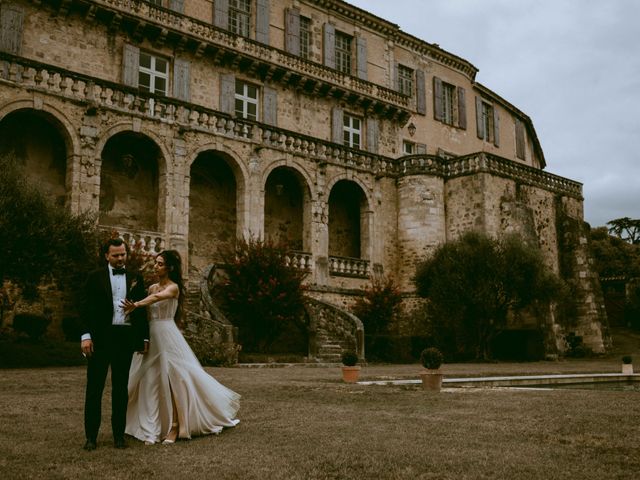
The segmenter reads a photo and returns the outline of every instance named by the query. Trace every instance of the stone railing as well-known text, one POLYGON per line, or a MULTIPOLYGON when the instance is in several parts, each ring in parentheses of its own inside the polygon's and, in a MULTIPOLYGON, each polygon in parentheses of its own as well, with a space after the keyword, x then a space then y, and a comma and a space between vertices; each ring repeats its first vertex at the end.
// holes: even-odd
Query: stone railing
POLYGON ((291 266, 294 268, 303 270, 308 271, 312 271, 314 267, 313 256, 311 253, 296 251, 289 251, 285 256, 285 262, 287 266, 291 266))
POLYGON ((338 344, 342 349, 355 351, 361 361, 365 360, 364 326, 360 319, 349 312, 329 303, 306 296, 305 301, 305 308, 309 316, 309 353, 319 361, 324 360, 317 357, 325 343, 338 344))
POLYGON ((368 278, 370 275, 370 261, 356 258, 347 257, 329 256, 329 271, 330 275, 339 276, 343 276, 363 278, 368 278))
POLYGON ((414 155, 402 157, 396 160, 395 171, 399 176, 408 175, 421 175, 426 174, 440 176, 446 180, 458 177, 480 173, 487 173, 511 179, 521 183, 535 186, 564 195, 582 199, 582 184, 566 178, 551 174, 536 168, 518 163, 514 161, 483 152, 479 152, 451 159, 445 159, 431 155, 414 155))
POLYGON ((342 145, 259 123, 236 118, 224 113, 168 97, 150 95, 120 84, 87 76, 49 65, 0 52, 0 79, 37 91, 86 104, 87 111, 101 109, 111 109, 130 115, 134 115, 196 131, 251 141, 268 147, 359 170, 387 176, 425 174, 441 176, 445 179, 484 172, 501 176, 569 196, 582 199, 582 184, 508 159, 481 152, 446 160, 430 155, 412 155, 396 159, 346 147, 342 145))
POLYGON ((484 172, 518 181, 522 183, 540 187, 555 192, 582 199, 582 184, 569 179, 545 172, 541 170, 490 154, 484 153, 477 153, 445 161, 445 178, 450 178, 484 172))
POLYGON ((33 90, 40 90, 49 94, 87 103, 87 108, 96 109, 100 108, 116 110, 128 114, 136 115, 171 124, 176 124, 192 129, 232 137, 249 139, 253 137, 254 123, 244 121, 223 113, 170 98, 143 93, 123 85, 87 76, 49 65, 20 58, 0 52, 0 78, 33 90))
POLYGON ((260 125, 258 129, 262 145, 272 148, 317 159, 317 160, 341 165, 374 173, 393 174, 396 170, 395 160, 376 154, 343 146, 336 143, 321 140, 275 127, 260 125))
POLYGON ((114 226, 99 225, 98 229, 116 238, 120 238, 126 242, 129 247, 130 251, 146 256, 155 256, 165 248, 165 241, 161 234, 157 232, 144 231, 114 226))
POLYGON ((93 3, 107 9, 138 18, 142 21, 154 23, 208 43, 221 49, 230 49, 259 61, 325 82, 392 105, 402 110, 408 110, 410 101, 409 97, 391 89, 335 70, 245 37, 239 36, 206 22, 139 0, 94 0, 93 3))

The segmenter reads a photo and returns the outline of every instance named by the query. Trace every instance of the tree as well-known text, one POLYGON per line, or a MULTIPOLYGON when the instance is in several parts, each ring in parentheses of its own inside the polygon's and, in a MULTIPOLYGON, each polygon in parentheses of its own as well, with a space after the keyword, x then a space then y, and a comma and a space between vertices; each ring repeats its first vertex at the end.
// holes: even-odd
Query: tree
POLYGON ((611 235, 606 227, 599 227, 590 230, 590 248, 595 262, 594 266, 600 278, 615 277, 624 277, 631 278, 640 276, 640 246, 628 243, 619 237, 611 235))
POLYGON ((546 268, 538 249, 527 246, 519 237, 509 235, 497 240, 471 231, 455 241, 446 243, 437 248, 432 257, 418 265, 414 280, 418 294, 428 298, 429 312, 433 325, 433 333, 443 350, 458 357, 491 359, 493 339, 506 328, 509 311, 516 312, 535 305, 547 306, 563 289, 561 280, 546 268))
POLYGON ((266 353, 284 330, 288 327, 294 326, 307 332, 302 318, 304 313, 303 294, 305 289, 302 283, 308 272, 287 264, 287 246, 252 239, 238 239, 235 248, 225 254, 227 278, 211 293, 217 298, 222 309, 234 325, 239 328, 239 339, 244 351, 266 353))
POLYGON ((614 219, 608 222, 609 228, 609 233, 618 237, 627 242, 635 245, 640 243, 640 219, 632 219, 628 217, 624 217, 622 218, 614 219))
MULTIPOLYGON (((2 251, 0 258, 0 282, 8 280, 21 288, 25 296, 37 296, 37 286, 41 281, 55 280, 61 288, 73 285, 77 287, 83 280, 88 269, 93 268, 96 254, 96 231, 94 218, 89 215, 71 215, 65 208, 55 205, 40 191, 26 179, 12 157, 0 157, 0 244, 2 251)), ((71 288, 72 292, 79 288, 71 288)))

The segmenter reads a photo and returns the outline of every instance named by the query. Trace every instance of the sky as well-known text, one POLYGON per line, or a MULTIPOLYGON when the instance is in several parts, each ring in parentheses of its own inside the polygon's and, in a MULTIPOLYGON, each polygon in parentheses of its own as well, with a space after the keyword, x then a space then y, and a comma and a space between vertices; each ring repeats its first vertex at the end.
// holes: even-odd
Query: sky
POLYGON ((352 4, 398 25, 401 30, 465 59, 478 69, 476 80, 527 114, 532 120, 546 159, 545 171, 580 182, 583 186, 585 220, 593 227, 604 226, 608 220, 624 217, 640 219, 640 0, 347 0, 352 4))

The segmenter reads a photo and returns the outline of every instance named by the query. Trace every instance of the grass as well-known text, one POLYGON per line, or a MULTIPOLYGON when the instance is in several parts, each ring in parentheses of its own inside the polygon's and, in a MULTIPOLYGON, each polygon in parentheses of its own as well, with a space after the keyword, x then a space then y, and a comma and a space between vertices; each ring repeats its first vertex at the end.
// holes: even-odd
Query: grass
MULTIPOLYGON (((283 479, 549 479, 561 478, 600 479, 634 479, 640 476, 637 442, 640 396, 638 392, 561 390, 451 389, 432 395, 414 386, 366 386, 342 384, 338 368, 206 368, 215 378, 243 395, 239 426, 214 437, 203 437, 169 446, 147 446, 130 439, 127 451, 114 450, 111 443, 108 399, 105 395, 103 425, 96 452, 84 452, 82 420, 85 370, 81 367, 0 370, 0 478, 152 478, 283 479)), ((615 351, 603 358, 515 364, 456 364, 443 366, 446 376, 620 371, 620 351, 615 351)), ((417 377, 417 365, 372 365, 363 367, 362 379, 417 377)), ((633 354, 631 341, 623 352, 633 354)))

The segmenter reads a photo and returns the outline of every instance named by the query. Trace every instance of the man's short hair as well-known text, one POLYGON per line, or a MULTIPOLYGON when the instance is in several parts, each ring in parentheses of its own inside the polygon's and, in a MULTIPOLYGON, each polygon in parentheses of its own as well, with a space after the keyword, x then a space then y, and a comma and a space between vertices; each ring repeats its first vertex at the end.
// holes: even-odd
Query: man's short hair
POLYGON ((111 238, 105 242, 102 248, 102 252, 101 252, 103 256, 107 254, 109 252, 109 248, 112 246, 118 247, 122 245, 126 245, 125 246, 127 254, 129 254, 129 247, 127 243, 123 239, 119 238, 111 238))

